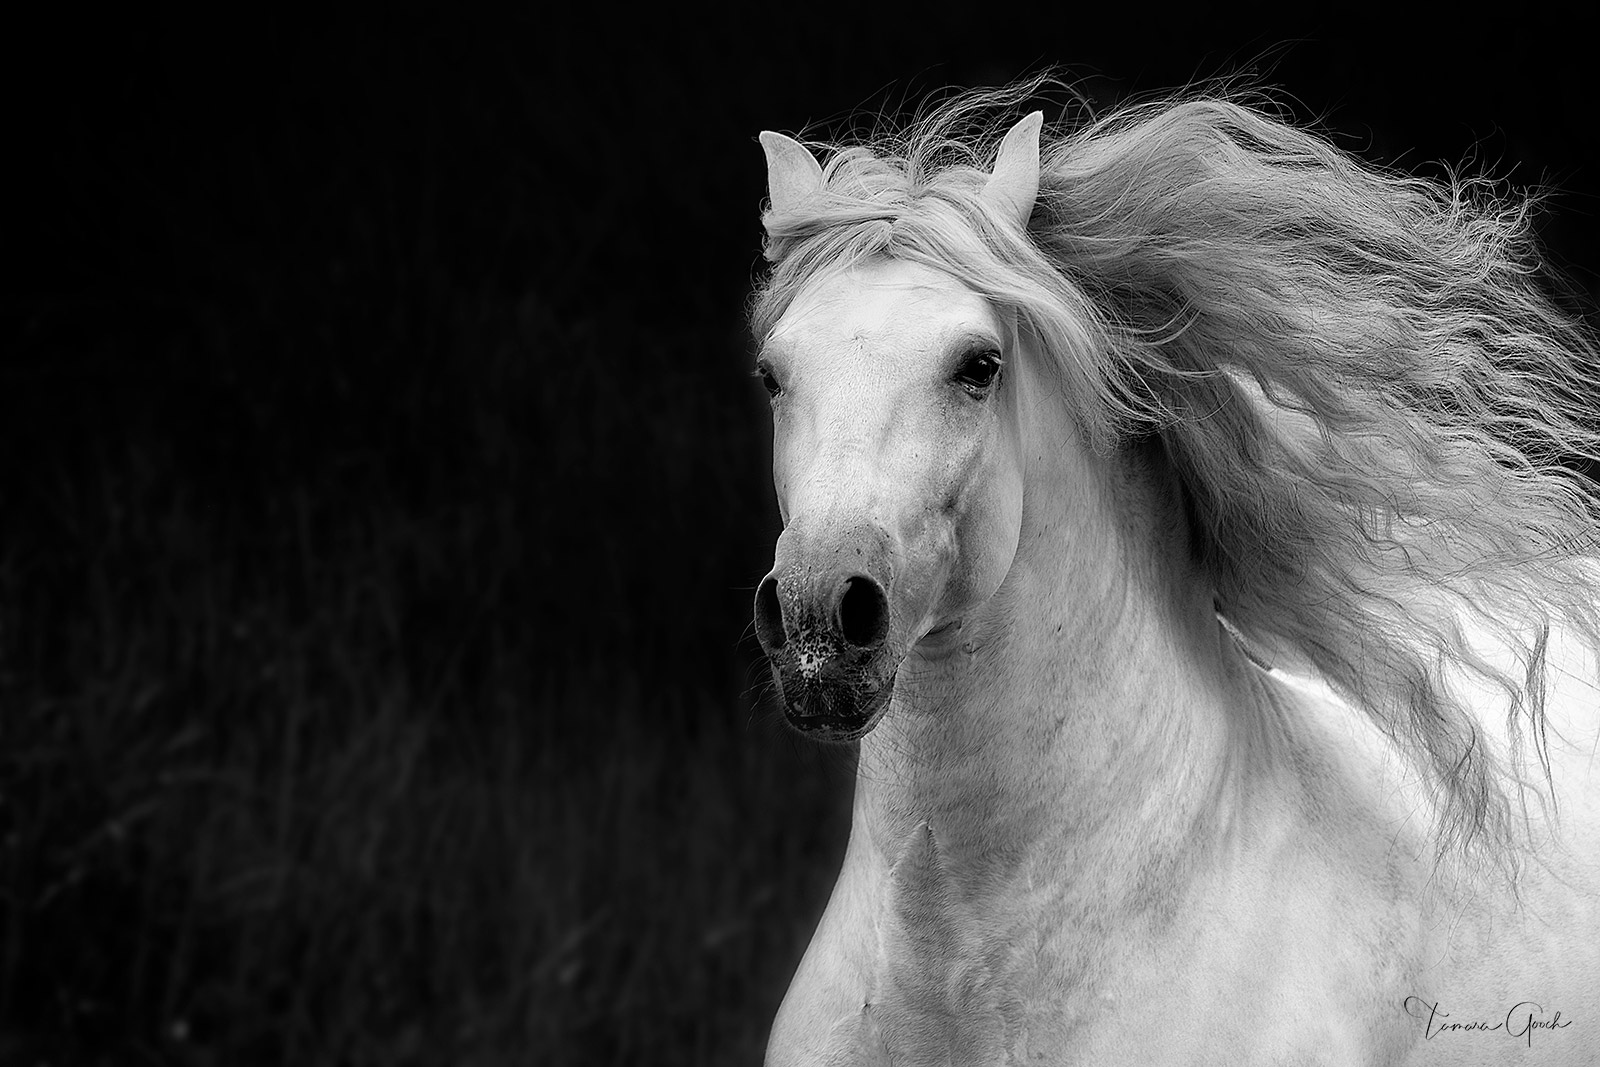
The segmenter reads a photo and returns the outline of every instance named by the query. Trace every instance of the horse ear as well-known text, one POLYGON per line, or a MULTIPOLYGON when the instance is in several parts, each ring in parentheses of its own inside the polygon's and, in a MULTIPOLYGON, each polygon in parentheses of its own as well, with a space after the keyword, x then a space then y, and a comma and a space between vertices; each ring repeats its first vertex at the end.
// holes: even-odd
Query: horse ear
POLYGON ((1001 143, 994 171, 982 191, 981 197, 999 212, 1016 220, 1019 226, 1025 229, 1037 196, 1039 180, 1039 140, 1043 117, 1042 111, 1035 111, 1022 119, 1009 131, 1001 143))
POLYGON ((808 149, 793 139, 777 132, 765 131, 758 135, 767 159, 769 195, 773 210, 781 214, 790 210, 819 190, 823 183, 822 169, 808 149))

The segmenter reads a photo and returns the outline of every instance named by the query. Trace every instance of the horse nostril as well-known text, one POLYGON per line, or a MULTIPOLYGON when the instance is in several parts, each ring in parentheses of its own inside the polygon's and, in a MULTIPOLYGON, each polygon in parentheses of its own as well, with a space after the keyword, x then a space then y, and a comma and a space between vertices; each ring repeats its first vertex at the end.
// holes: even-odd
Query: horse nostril
POLYGON ((886 596, 880 586, 868 577, 856 576, 847 580, 838 611, 838 622, 843 638, 857 648, 871 648, 881 644, 887 635, 888 623, 888 608, 886 596))
POLYGON ((758 639, 766 652, 770 653, 782 648, 786 640, 775 578, 767 577, 759 586, 755 602, 754 619, 758 639))

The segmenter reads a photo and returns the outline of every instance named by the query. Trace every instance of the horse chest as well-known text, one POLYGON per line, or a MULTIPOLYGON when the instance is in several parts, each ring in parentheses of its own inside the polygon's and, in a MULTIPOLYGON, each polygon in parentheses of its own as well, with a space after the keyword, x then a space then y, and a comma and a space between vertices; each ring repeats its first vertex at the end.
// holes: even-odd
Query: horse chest
MULTIPOLYGON (((1154 1064, 1395 1062, 1412 1040, 1397 1015, 1387 1027, 1370 1023, 1389 1000, 1398 1000, 1412 946, 1341 934, 1303 918, 1350 908, 1306 883, 1303 873, 1288 873, 1266 893, 1258 880, 1233 876, 1195 887, 1171 920, 1136 914, 1088 933, 1083 923, 1025 916, 1038 901, 989 901, 984 906, 894 909, 883 885, 849 884, 845 912, 826 920, 801 975, 799 994, 781 1021, 797 1034, 795 1062, 1071 1064, 1097 1061, 1154 1064)), ((1394 929, 1395 918, 1366 915, 1356 926, 1394 929)))

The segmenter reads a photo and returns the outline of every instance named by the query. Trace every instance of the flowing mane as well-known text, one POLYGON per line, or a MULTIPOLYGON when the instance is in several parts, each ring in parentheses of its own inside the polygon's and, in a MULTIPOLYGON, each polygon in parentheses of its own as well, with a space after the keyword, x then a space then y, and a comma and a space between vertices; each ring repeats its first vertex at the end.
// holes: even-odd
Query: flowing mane
POLYGON ((1106 451, 1157 438, 1182 482, 1220 613, 1260 658, 1304 661, 1402 747, 1438 792, 1440 847, 1512 846, 1525 785, 1482 738, 1485 723, 1466 705, 1460 675, 1505 693, 1511 737, 1542 746, 1547 637, 1553 625, 1600 645, 1595 556, 1600 519, 1592 484, 1571 465, 1600 455, 1588 382, 1600 364, 1584 326, 1543 294, 1529 204, 1473 179, 1438 182, 1381 172, 1312 134, 1227 99, 1174 99, 1134 106, 1080 128, 1045 132, 1038 198, 1024 238, 980 196, 1005 120, 1035 85, 959 97, 905 129, 860 145, 813 144, 825 157, 823 193, 787 212, 764 215, 770 271, 751 308, 756 337, 767 335, 799 291, 819 274, 883 255, 939 268, 1017 318, 1055 360, 1086 441, 1106 451), (1509 653, 1490 656, 1478 632, 1509 653))

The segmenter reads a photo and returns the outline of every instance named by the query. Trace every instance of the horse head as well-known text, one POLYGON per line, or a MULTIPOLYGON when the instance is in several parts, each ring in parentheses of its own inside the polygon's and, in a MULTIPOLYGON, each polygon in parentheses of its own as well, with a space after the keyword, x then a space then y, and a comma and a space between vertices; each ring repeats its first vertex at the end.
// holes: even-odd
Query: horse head
MULTIPOLYGON (((1023 489, 1023 414, 1017 399, 1028 361, 1015 317, 940 269, 879 254, 821 273, 802 288, 765 340, 757 369, 771 397, 774 428, 774 482, 785 529, 777 544, 774 567, 758 586, 755 625, 792 726, 823 739, 854 740, 871 730, 888 706, 897 672, 917 643, 954 635, 964 613, 994 594, 1012 565, 1020 531, 1023 489)), ((1023 228, 1037 192, 1039 113, 1014 127, 981 194, 996 217, 1023 228)), ((766 133, 770 192, 775 212, 822 192, 822 172, 805 147, 781 135, 766 133)))

